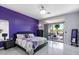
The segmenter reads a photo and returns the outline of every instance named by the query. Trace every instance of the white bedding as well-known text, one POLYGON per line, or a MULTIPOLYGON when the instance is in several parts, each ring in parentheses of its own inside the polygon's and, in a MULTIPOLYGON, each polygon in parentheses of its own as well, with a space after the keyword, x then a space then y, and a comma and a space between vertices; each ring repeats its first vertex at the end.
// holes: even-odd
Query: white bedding
POLYGON ((16 44, 17 44, 25 49, 26 49, 27 52, 31 51, 32 49, 32 51, 38 47, 38 46, 43 44, 47 42, 47 39, 43 37, 34 37, 32 38, 24 38, 26 39, 22 38, 24 39, 18 38, 16 40, 16 44))

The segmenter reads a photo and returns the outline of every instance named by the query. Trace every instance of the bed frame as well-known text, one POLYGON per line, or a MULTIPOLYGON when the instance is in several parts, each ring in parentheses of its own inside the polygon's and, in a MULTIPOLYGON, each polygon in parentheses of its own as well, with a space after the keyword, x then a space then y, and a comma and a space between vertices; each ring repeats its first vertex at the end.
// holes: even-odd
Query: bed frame
MULTIPOLYGON (((47 45, 47 42, 39 46, 34 50, 34 54, 45 46, 47 45)), ((25 51, 27 50, 22 47, 16 44, 16 46, 17 46, 27 53, 29 56, 29 53, 25 51)))
MULTIPOLYGON (((39 46, 34 50, 34 54, 45 46, 47 45, 47 42, 39 46)), ((16 34, 28 34, 33 32, 18 32, 14 34, 14 38, 16 41, 17 36, 16 38, 16 34)), ((16 46, 17 46, 23 50, 29 55, 29 53, 25 51, 27 50, 22 47, 16 44, 16 46)))

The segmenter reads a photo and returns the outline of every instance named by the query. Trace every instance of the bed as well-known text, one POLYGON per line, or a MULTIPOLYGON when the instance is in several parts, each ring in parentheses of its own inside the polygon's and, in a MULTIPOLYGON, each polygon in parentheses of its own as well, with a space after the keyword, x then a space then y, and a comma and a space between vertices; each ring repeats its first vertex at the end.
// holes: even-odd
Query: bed
POLYGON ((24 50, 29 54, 33 54, 37 52, 39 50, 45 46, 46 46, 47 42, 47 39, 43 37, 39 37, 35 36, 32 32, 19 32, 17 33, 16 34, 16 41, 15 41, 17 46, 18 46, 24 50))

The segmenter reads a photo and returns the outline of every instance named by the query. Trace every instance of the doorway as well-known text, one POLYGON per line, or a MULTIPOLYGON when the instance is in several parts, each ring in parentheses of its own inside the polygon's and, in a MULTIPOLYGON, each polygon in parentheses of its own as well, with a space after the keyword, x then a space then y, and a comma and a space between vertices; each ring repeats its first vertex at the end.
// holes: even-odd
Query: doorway
POLYGON ((47 35, 48 40, 59 42, 64 42, 64 23, 62 22, 63 23, 58 23, 48 24, 48 28, 47 26, 48 31, 45 32, 48 32, 47 35))

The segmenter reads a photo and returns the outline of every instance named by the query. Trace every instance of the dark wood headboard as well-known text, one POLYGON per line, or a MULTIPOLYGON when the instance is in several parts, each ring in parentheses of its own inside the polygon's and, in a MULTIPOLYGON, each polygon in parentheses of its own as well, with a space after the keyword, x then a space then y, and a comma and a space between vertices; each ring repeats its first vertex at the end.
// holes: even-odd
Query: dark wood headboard
POLYGON ((13 38, 16 39, 16 35, 19 34, 33 34, 33 32, 17 32, 15 33, 13 38))
POLYGON ((17 34, 30 34, 34 32, 16 32, 18 33, 14 33, 17 34))

